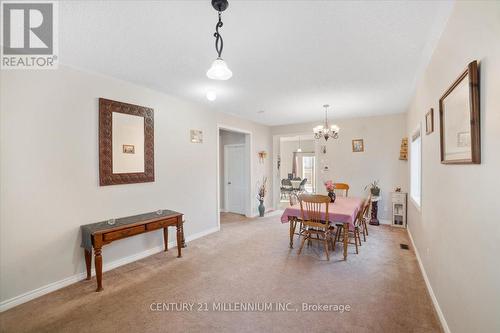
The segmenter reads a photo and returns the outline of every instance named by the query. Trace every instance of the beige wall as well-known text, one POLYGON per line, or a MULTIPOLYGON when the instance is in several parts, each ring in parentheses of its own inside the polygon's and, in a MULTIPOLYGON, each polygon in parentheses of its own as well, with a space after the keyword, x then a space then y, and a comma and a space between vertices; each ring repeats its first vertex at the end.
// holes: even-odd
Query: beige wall
POLYGON ((472 60, 480 61, 480 86, 482 161, 480 165, 444 165, 440 163, 439 134, 439 117, 435 117, 435 132, 430 135, 423 135, 422 150, 422 207, 420 212, 410 203, 409 208, 409 227, 434 294, 451 332, 500 332, 500 206, 498 202, 500 161, 500 1, 457 2, 457 3, 422 79, 418 85, 414 99, 409 109, 407 133, 411 133, 419 123, 424 124, 425 114, 432 107, 439 115, 439 98, 472 60))
MULTIPOLYGON (((401 186, 403 190, 407 190, 407 162, 398 160, 401 140, 405 136, 406 118, 405 114, 392 115, 344 119, 335 119, 334 123, 340 126, 340 134, 337 140, 330 139, 326 142, 327 150, 326 156, 330 170, 326 176, 318 170, 317 175, 317 188, 319 193, 325 193, 323 182, 329 179, 339 182, 347 182, 350 186, 349 194, 353 196, 367 196, 364 186, 374 180, 380 180, 382 200, 379 204, 379 217, 387 222, 390 218, 391 212, 390 193, 397 186, 401 186), (352 139, 363 138, 365 151, 358 153, 352 152, 352 139)), ((312 134, 312 128, 322 121, 315 123, 271 127, 273 137, 289 134, 312 134)), ((326 143, 322 139, 316 146, 315 150, 319 169, 321 165, 321 160, 326 157, 321 152, 320 146, 326 143)))
MULTIPOLYGON (((186 220, 185 233, 188 240, 217 230, 216 162, 217 122, 222 121, 255 131, 254 150, 270 149, 269 130, 264 126, 221 114, 144 87, 96 74, 61 66, 58 70, 34 71, 1 71, 0 92, 1 119, 0 204, 0 307, 5 308, 17 296, 28 293, 21 301, 77 280, 84 271, 83 251, 80 247, 80 225, 164 208, 168 208, 184 213, 186 220), (99 187, 98 162, 98 101, 99 97, 152 107, 155 113, 155 182, 150 183, 99 187), (190 143, 190 129, 203 129, 203 144, 190 143), (37 288, 41 288, 40 293, 31 293, 37 288)), ((103 249, 105 269, 149 253, 162 246, 161 232, 153 232, 117 242, 103 249)), ((262 165, 254 158, 254 177, 264 174, 266 165, 262 165)))

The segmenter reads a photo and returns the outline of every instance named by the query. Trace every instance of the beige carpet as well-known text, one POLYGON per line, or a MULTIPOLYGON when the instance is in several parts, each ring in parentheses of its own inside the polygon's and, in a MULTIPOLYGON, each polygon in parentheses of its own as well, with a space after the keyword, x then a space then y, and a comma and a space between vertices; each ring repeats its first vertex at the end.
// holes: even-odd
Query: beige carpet
POLYGON ((0 314, 0 331, 6 332, 279 332, 442 332, 420 273, 414 251, 400 250, 399 243, 410 244, 406 231, 385 226, 370 227, 370 236, 360 249, 360 255, 354 254, 354 246, 350 246, 347 263, 342 260, 340 245, 328 262, 319 247, 314 244, 299 257, 296 249, 288 249, 288 225, 279 223, 279 216, 251 220, 227 213, 223 218, 222 231, 189 243, 181 259, 176 259, 174 251, 160 253, 116 269, 104 274, 104 292, 95 293, 95 279, 80 282, 27 303, 0 314), (151 303, 169 303, 174 302, 195 302, 192 311, 151 311, 151 303), (220 311, 225 304, 227 310, 241 306, 255 301, 257 310, 272 306, 273 311, 260 312, 220 311), (302 312, 302 303, 331 305, 329 312, 302 312), (350 306, 350 312, 335 312, 335 305, 350 306), (272 303, 281 302, 289 311, 278 311, 272 303), (200 310, 196 303, 207 303, 206 312, 204 304, 200 310))

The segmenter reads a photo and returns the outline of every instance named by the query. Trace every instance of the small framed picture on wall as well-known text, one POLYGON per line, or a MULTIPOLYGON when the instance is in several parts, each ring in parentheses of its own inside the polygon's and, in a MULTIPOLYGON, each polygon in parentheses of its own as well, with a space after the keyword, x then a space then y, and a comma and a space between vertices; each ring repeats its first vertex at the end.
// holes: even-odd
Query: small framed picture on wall
POLYGON ((431 134, 434 130, 434 111, 432 107, 426 114, 425 118, 426 130, 426 135, 427 135, 431 134))
POLYGON ((363 139, 356 139, 352 140, 352 151, 355 152, 363 152, 364 150, 364 144, 363 139))

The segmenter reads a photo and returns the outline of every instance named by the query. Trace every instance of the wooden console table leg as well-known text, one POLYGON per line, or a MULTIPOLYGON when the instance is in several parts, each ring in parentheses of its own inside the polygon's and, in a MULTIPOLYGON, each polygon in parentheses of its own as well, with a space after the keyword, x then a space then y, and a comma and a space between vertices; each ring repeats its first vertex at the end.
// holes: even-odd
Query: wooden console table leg
POLYGON ((97 287, 96 292, 99 292, 103 290, 102 283, 102 260, 101 249, 100 247, 98 248, 94 248, 95 256, 95 266, 97 283, 97 287))
POLYGON ((182 237, 182 248, 186 248, 187 244, 186 246, 184 231, 184 222, 186 221, 182 221, 181 223, 182 237))
POLYGON ((176 257, 181 258, 182 256, 181 252, 182 244, 182 221, 177 223, 177 240, 178 256, 176 257))
POLYGON ((102 255, 101 255, 103 239, 102 241, 102 234, 98 234, 94 236, 94 242, 93 242, 95 258, 95 267, 96 273, 97 287, 96 292, 99 292, 103 290, 102 283, 102 255))
POLYGON ((90 280, 91 278, 91 263, 92 255, 91 251, 89 251, 85 249, 84 252, 85 256, 86 268, 87 275, 86 280, 90 280))
POLYGON ((167 252, 168 250, 168 227, 164 227, 166 228, 163 228, 164 244, 164 252, 167 252))

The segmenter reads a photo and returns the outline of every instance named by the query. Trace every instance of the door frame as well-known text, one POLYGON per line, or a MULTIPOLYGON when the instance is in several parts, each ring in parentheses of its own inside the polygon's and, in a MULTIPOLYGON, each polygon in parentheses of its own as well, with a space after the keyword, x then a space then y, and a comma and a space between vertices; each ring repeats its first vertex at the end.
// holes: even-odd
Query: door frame
POLYGON ((246 154, 245 154, 247 169, 246 167, 247 189, 247 193, 245 207, 245 216, 249 217, 253 217, 254 205, 254 200, 252 200, 253 191, 251 186, 253 178, 253 168, 252 168, 254 157, 252 153, 253 149, 253 132, 243 129, 222 124, 217 124, 216 141, 216 212, 217 214, 216 218, 218 227, 220 230, 220 195, 221 191, 220 180, 220 141, 219 139, 221 130, 230 131, 240 133, 245 135, 245 146, 246 154))
MULTIPOLYGON (((223 165, 224 173, 224 207, 223 207, 225 211, 229 211, 228 206, 228 197, 229 199, 228 192, 228 150, 231 148, 236 148, 240 147, 244 149, 244 155, 246 155, 245 146, 247 145, 244 143, 242 144, 232 144, 224 145, 224 167, 223 165)), ((246 179, 248 175, 247 166, 247 165, 245 165, 244 176, 246 179)), ((246 211, 247 203, 245 199, 244 206, 244 212, 246 215, 246 211)), ((248 187, 247 189, 248 184, 245 184, 245 190, 248 191, 248 187)))

